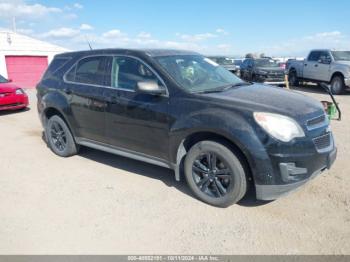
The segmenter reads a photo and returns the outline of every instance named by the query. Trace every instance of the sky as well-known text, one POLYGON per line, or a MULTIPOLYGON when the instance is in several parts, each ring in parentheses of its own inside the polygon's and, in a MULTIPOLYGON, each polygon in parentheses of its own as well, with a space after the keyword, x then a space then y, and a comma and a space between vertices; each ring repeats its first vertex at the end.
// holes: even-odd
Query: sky
POLYGON ((242 56, 248 53, 262 53, 273 56, 304 56, 312 48, 327 48, 350 49, 350 0, 292 0, 251 0, 247 1, 237 0, 96 0, 0 0, 0 28, 13 29, 13 17, 15 17, 17 32, 61 46, 71 50, 88 49, 88 40, 94 48, 110 48, 114 47, 129 48, 164 48, 193 50, 208 55, 225 55, 242 56))

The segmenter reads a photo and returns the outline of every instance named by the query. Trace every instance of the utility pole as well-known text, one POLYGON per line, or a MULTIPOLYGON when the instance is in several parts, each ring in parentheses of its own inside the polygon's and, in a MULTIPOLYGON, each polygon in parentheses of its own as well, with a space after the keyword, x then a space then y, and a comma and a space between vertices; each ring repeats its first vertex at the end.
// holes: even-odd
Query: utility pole
POLYGON ((16 25, 16 18, 14 15, 12 20, 13 26, 13 31, 15 34, 17 30, 16 25))

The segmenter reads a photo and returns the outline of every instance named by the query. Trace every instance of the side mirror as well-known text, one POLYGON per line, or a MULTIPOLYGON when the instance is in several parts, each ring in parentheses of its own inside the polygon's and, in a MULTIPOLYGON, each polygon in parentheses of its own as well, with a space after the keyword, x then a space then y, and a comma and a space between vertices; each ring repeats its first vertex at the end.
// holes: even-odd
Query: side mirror
POLYGON ((156 81, 141 81, 137 83, 137 92, 142 93, 154 95, 162 95, 166 93, 165 88, 161 86, 160 87, 156 81))

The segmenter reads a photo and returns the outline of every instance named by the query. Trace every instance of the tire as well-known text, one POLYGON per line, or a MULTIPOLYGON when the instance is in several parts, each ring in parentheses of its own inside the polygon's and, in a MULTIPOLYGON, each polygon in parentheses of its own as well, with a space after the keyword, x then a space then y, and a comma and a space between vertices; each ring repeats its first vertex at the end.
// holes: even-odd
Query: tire
POLYGON ((250 80, 253 82, 258 82, 257 77, 256 79, 256 75, 252 74, 254 75, 252 75, 250 80))
POLYGON ((72 156, 78 153, 78 147, 75 142, 72 134, 67 125, 63 119, 57 115, 53 115, 48 121, 45 128, 46 141, 51 150, 56 154, 62 157, 67 157, 72 156))
POLYGON ((337 75, 332 78, 330 87, 331 89, 332 94, 337 95, 339 95, 343 93, 345 89, 344 77, 339 75, 337 75))
POLYGON ((188 185, 196 197, 202 201, 214 206, 221 207, 227 207, 240 201, 247 191, 247 180, 244 165, 238 156, 225 145, 214 141, 201 141, 194 145, 189 151, 186 156, 184 167, 185 175, 188 185), (212 161, 208 161, 209 157, 212 161), (211 168, 211 172, 207 170, 211 168), (213 164, 208 164, 210 162, 213 164))
POLYGON ((293 70, 289 72, 288 79, 290 85, 296 87, 298 87, 300 84, 300 82, 297 76, 297 75, 296 71, 293 70))

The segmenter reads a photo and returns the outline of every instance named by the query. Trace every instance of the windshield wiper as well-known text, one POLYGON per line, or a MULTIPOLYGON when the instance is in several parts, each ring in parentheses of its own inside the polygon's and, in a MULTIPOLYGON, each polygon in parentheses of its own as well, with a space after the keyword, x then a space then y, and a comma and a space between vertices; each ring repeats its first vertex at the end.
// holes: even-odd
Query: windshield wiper
POLYGON ((235 87, 250 85, 253 83, 249 82, 241 82, 239 83, 231 84, 227 85, 212 89, 204 90, 196 92, 197 93, 213 93, 222 92, 235 87))
POLYGON ((221 92, 225 90, 225 88, 221 87, 219 88, 211 89, 198 91, 194 93, 200 94, 207 93, 212 93, 221 92))
POLYGON ((234 87, 243 86, 251 85, 254 83, 250 82, 239 82, 241 83, 237 83, 230 86, 230 88, 234 87))

